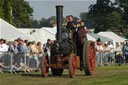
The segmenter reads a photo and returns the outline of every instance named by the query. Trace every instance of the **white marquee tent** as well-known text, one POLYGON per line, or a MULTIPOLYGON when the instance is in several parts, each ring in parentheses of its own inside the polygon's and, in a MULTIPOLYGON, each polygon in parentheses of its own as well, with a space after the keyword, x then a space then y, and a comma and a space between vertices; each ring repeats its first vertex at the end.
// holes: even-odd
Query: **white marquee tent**
POLYGON ((119 36, 113 32, 100 32, 97 34, 108 38, 109 38, 113 40, 114 47, 116 50, 117 46, 117 42, 118 44, 119 45, 125 41, 126 40, 128 40, 119 36))
POLYGON ((47 39, 55 40, 56 28, 52 28, 45 27, 41 28, 19 28, 18 30, 23 32, 28 35, 32 36, 36 42, 40 41, 40 42, 44 43, 43 44, 47 42, 47 39))
POLYGON ((7 40, 8 41, 13 41, 19 37, 23 39, 23 40, 27 39, 28 40, 32 40, 34 39, 30 36, 18 30, 17 28, 3 20, 3 19, 0 18, 0 38, 3 38, 7 40))
POLYGON ((125 39, 119 36, 113 32, 100 32, 97 34, 111 39, 116 42, 123 42, 127 39, 125 39))
POLYGON ((88 40, 92 40, 92 41, 96 42, 96 39, 88 34, 87 35, 88 40))
POLYGON ((39 29, 37 30, 33 33, 30 35, 37 41, 39 41, 43 43, 43 44, 47 42, 47 39, 55 40, 55 34, 54 34, 51 32, 47 30, 43 29, 39 29))
POLYGON ((109 38, 99 35, 94 33, 90 33, 89 35, 97 40, 99 37, 103 43, 110 41, 113 42, 113 40, 109 38))
MULTIPOLYGON (((55 40, 56 32, 57 32, 57 28, 55 27, 51 28, 47 27, 43 27, 41 28, 37 28, 39 29, 35 28, 30 29, 32 28, 23 29, 25 28, 20 28, 19 30, 25 33, 26 34, 27 34, 33 37, 35 41, 39 42, 37 41, 39 41, 43 43, 43 44, 47 42, 47 39, 55 40), (30 33, 31 33, 31 34, 30 35, 30 33)), ((87 34, 88 40, 96 41, 96 39, 87 34)))

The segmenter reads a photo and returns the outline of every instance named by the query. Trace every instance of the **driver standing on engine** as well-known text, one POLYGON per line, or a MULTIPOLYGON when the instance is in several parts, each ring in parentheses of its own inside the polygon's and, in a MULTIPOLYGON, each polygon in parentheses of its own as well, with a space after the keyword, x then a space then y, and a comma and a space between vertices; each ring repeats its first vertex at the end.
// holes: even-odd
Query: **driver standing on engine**
POLYGON ((76 43, 76 37, 77 33, 76 30, 77 26, 75 21, 73 21, 73 17, 74 16, 70 15, 68 17, 68 22, 66 27, 70 32, 71 34, 72 32, 72 42, 71 42, 72 44, 72 48, 75 53, 77 53, 77 47, 75 41, 76 43))
POLYGON ((73 32, 76 32, 76 28, 77 26, 75 21, 73 21, 73 17, 74 16, 70 15, 68 17, 68 22, 66 28, 73 32))
POLYGON ((77 34, 77 42, 76 40, 77 46, 77 55, 80 56, 80 70, 83 70, 83 61, 82 57, 83 53, 83 46, 86 39, 87 41, 86 31, 84 27, 85 26, 84 21, 81 21, 80 23, 80 27, 78 27, 77 34))

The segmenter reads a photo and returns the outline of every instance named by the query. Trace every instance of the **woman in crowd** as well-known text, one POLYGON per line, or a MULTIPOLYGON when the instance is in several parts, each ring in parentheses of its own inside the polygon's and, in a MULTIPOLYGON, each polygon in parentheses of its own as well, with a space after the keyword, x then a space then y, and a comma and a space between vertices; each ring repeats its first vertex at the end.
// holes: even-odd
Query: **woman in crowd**
POLYGON ((123 52, 116 51, 115 56, 115 63, 119 65, 123 64, 124 63, 124 59, 123 52))
POLYGON ((110 50, 108 46, 108 44, 109 43, 105 42, 104 47, 104 60, 103 58, 104 62, 103 60, 105 66, 109 64, 108 62, 108 58, 109 56, 110 50))
POLYGON ((31 47, 31 55, 32 57, 30 61, 30 67, 35 68, 35 67, 38 68, 39 64, 39 60, 37 54, 38 56, 39 51, 37 47, 37 45, 35 41, 33 41, 31 47))
POLYGON ((40 53, 44 52, 43 51, 41 42, 38 42, 37 44, 37 48, 39 52, 40 53))
POLYGON ((13 58, 14 60, 13 64, 14 63, 17 65, 18 62, 17 61, 18 57, 19 59, 18 54, 19 52, 17 48, 18 46, 18 42, 15 40, 11 46, 10 44, 9 50, 8 48, 9 52, 13 53, 13 58))
POLYGON ((27 44, 26 57, 26 65, 29 66, 29 64, 31 56, 32 49, 31 48, 32 42, 28 42, 27 44))
POLYGON ((96 53, 96 65, 98 66, 102 66, 103 64, 103 54, 104 50, 103 49, 103 44, 100 39, 97 40, 96 53))
POLYGON ((40 42, 37 43, 37 48, 39 52, 37 55, 39 60, 39 68, 41 68, 41 64, 43 53, 44 52, 42 48, 42 43, 40 42))
POLYGON ((128 65, 128 42, 127 42, 123 49, 124 49, 124 53, 126 62, 128 65))
POLYGON ((114 47, 111 41, 108 42, 108 47, 110 50, 109 54, 108 59, 109 64, 111 65, 114 58, 114 47))

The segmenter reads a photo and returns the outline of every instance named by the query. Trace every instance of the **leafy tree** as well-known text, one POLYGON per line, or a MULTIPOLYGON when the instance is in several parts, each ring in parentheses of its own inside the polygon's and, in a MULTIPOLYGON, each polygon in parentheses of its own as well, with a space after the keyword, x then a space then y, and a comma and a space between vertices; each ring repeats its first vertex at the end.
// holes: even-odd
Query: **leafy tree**
POLYGON ((34 10, 30 7, 29 3, 24 0, 0 0, 0 18, 1 18, 14 25, 17 27, 31 27, 32 23, 30 19, 32 15, 33 11, 34 10))
POLYGON ((53 24, 57 23, 56 22, 56 18, 57 17, 53 16, 47 19, 43 18, 41 19, 39 27, 53 27, 53 24), (52 19, 53 23, 50 23, 52 19))
POLYGON ((115 0, 118 7, 122 10, 123 14, 123 18, 125 26, 126 25, 128 25, 128 0, 115 0))
POLYGON ((10 0, 12 8, 12 12, 13 20, 15 24, 17 27, 22 27, 20 26, 25 27, 31 27, 32 26, 32 22, 30 20, 31 15, 32 17, 33 10, 30 6, 29 3, 23 0, 10 0))
POLYGON ((94 28, 94 18, 89 16, 88 13, 84 12, 80 13, 80 15, 81 21, 82 19, 85 23, 85 26, 88 28, 94 28))
POLYGON ((108 29, 107 26, 106 18, 108 15, 109 14, 112 12, 113 12, 114 8, 112 5, 112 2, 109 0, 97 0, 96 4, 90 6, 89 9, 89 14, 88 12, 89 16, 93 17, 95 26, 95 31, 96 33, 100 31, 106 31, 108 29))
POLYGON ((114 31, 114 29, 122 27, 121 24, 122 26, 122 15, 121 17, 120 13, 113 11, 115 12, 113 12, 106 17, 106 23, 107 21, 106 25, 107 23, 107 28, 113 31, 114 31))
POLYGON ((12 24, 12 20, 11 9, 11 5, 9 1, 7 0, 5 0, 4 3, 4 19, 10 23, 12 24))
POLYGON ((40 22, 41 21, 33 20, 32 21, 32 27, 35 28, 39 28, 40 22))
POLYGON ((2 18, 3 20, 4 16, 4 7, 3 9, 4 0, 0 0, 0 18, 2 18))

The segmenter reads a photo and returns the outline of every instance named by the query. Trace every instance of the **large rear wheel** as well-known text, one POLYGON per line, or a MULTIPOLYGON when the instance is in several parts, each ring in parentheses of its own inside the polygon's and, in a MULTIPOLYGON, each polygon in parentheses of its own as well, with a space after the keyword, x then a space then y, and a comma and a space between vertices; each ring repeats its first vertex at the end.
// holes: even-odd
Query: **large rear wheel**
POLYGON ((96 60, 95 47, 95 43, 91 41, 90 41, 86 42, 86 43, 83 48, 83 59, 84 71, 86 75, 90 75, 94 74, 96 65, 96 60))
POLYGON ((69 73, 71 78, 75 77, 76 75, 77 66, 76 63, 76 55, 73 53, 70 54, 69 65, 69 73))
POLYGON ((47 77, 48 75, 49 68, 47 67, 48 61, 48 59, 47 54, 44 54, 42 58, 42 63, 40 64, 42 64, 41 68, 41 72, 43 77, 47 77))

